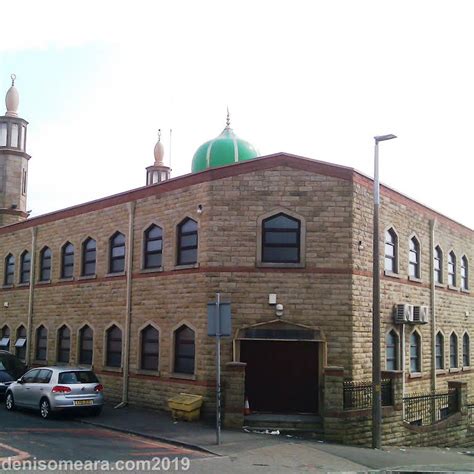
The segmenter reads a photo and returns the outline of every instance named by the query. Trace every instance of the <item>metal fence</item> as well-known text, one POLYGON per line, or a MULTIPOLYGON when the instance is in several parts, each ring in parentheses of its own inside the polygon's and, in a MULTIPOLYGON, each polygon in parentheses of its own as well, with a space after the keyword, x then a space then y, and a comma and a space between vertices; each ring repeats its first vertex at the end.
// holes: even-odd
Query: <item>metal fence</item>
MULTIPOLYGON (((343 381, 343 392, 344 410, 371 408, 372 404, 372 381, 343 381)), ((392 395, 392 384, 390 379, 382 380, 381 386, 382 406, 389 406, 393 404, 392 395)))
POLYGON ((469 425, 474 427, 474 404, 469 404, 468 406, 467 404, 468 415, 469 425))
POLYGON ((442 393, 414 394, 403 398, 404 412, 404 421, 413 425, 421 426, 430 425, 448 417, 458 411, 458 391, 454 388, 442 393))

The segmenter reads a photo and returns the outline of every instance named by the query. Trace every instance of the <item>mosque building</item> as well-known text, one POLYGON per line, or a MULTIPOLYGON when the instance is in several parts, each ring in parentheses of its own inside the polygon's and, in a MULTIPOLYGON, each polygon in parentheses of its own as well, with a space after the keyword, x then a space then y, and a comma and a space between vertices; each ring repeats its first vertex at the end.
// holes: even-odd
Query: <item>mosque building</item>
MULTIPOLYGON (((232 335, 221 339, 224 423, 242 426, 246 422, 242 411, 246 398, 253 413, 284 415, 303 414, 319 419, 328 433, 336 416, 331 404, 342 392, 342 382, 370 381, 372 364, 372 180, 355 169, 284 153, 261 156, 253 145, 238 137, 231 127, 229 114, 222 134, 196 148, 190 174, 171 178, 160 135, 154 150, 154 163, 146 168, 145 186, 29 219, 27 209, 28 173, 27 122, 18 115, 19 96, 13 80, 6 97, 6 113, 0 120, 0 349, 10 350, 31 365, 66 364, 92 366, 103 382, 109 401, 166 410, 169 397, 185 392, 204 396, 203 416, 215 412, 215 338, 208 336, 207 306, 219 293, 223 301, 231 303, 232 335)), ((401 381, 404 394, 447 389, 449 383, 458 383, 474 404, 474 309, 470 266, 474 260, 474 231, 388 187, 382 185, 380 217, 381 279, 381 348, 383 376, 401 381)))

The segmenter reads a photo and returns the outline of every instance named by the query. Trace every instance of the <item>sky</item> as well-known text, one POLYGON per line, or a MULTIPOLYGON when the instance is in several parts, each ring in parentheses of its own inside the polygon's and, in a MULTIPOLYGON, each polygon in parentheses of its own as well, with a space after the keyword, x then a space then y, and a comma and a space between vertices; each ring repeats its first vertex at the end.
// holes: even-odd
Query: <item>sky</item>
POLYGON ((29 121, 27 151, 32 157, 29 163, 28 206, 34 216, 145 185, 145 168, 153 163, 153 150, 160 127, 166 152, 165 162, 171 158, 172 177, 190 173, 192 156, 200 144, 218 135, 225 126, 227 106, 230 110, 232 127, 239 137, 251 142, 262 155, 286 152, 350 167, 372 177, 374 135, 393 133, 399 138, 380 144, 380 181, 468 227, 474 228, 472 197, 474 142, 474 89, 472 0, 336 0, 142 1, 127 2, 102 0, 71 2, 46 0, 13 2, 0 0, 2 23, 0 27, 0 96, 10 87, 10 73, 15 73, 20 99, 19 115, 29 121))

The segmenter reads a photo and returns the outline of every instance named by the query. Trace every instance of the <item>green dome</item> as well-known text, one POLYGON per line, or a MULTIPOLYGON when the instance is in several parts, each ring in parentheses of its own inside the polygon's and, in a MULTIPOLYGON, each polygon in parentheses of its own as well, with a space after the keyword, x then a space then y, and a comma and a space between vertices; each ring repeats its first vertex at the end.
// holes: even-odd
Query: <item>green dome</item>
POLYGON ((258 156, 258 151, 248 142, 237 137, 231 128, 228 125, 219 136, 212 140, 206 142, 198 148, 193 157, 192 164, 192 173, 202 171, 208 168, 227 165, 246 160, 252 159, 258 156))

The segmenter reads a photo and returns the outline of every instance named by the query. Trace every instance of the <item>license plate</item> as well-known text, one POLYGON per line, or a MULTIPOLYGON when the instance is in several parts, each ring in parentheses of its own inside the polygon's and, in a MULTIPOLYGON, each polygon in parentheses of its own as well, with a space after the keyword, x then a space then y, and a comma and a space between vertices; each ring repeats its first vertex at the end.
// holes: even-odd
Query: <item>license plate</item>
POLYGON ((93 400, 74 400, 74 405, 77 406, 91 405, 93 404, 93 400))

